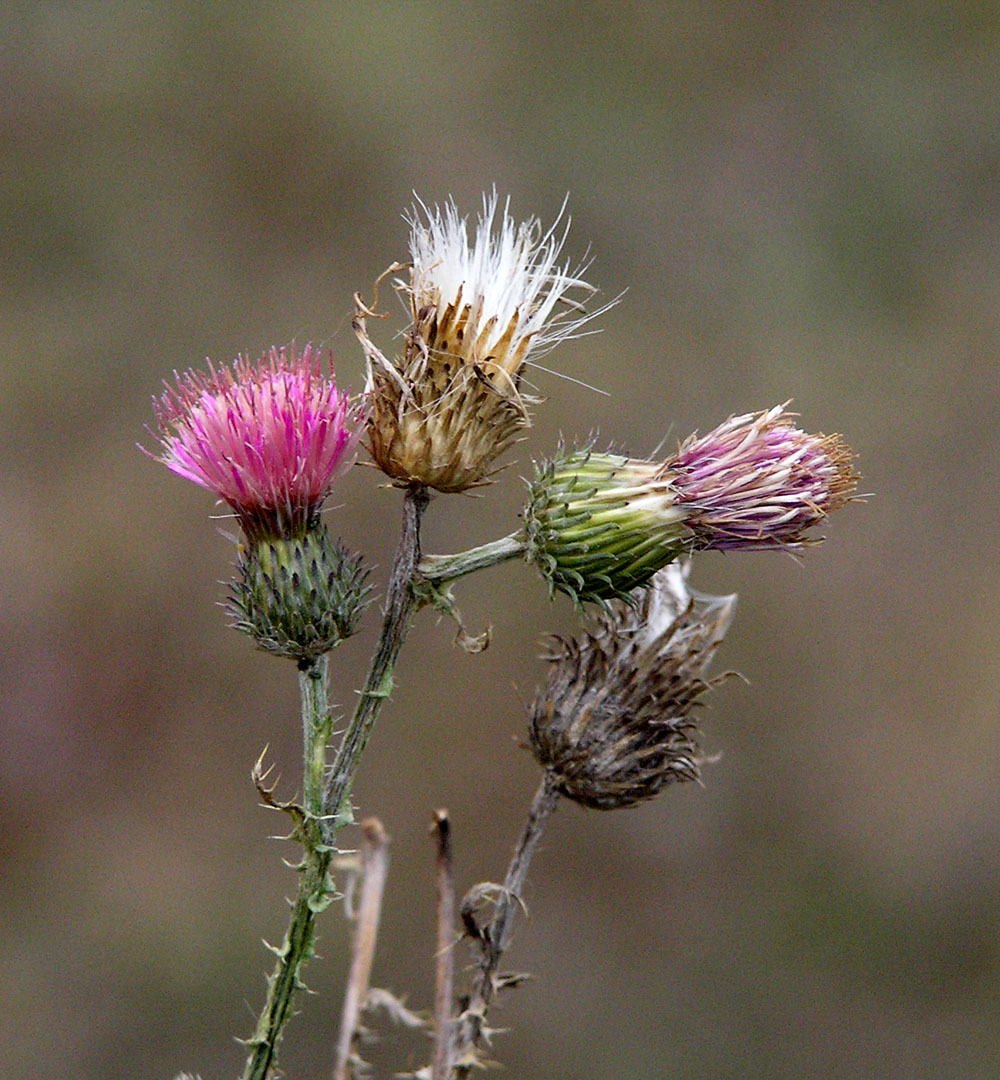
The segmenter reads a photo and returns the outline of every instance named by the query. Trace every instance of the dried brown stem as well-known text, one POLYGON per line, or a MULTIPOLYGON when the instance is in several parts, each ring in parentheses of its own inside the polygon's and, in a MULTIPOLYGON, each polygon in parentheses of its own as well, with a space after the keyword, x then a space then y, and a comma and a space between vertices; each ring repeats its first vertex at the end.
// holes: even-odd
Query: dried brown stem
POLYGON ((362 836, 361 852, 363 878, 349 975, 343 1008, 334 1075, 334 1080, 351 1080, 354 1074, 353 1066, 355 1045, 359 1034, 361 1015, 369 994, 370 978, 376 945, 380 914, 388 864, 387 836, 381 823, 375 818, 368 818, 361 824, 362 836))
POLYGON ((453 947, 454 936, 455 899, 451 857, 450 822, 446 810, 437 810, 432 827, 437 846, 437 940, 434 1019, 435 1023, 434 1054, 430 1080, 449 1080, 452 1075, 452 1045, 453 1041, 452 1004, 454 973, 453 947))
MULTIPOLYGON (((496 900, 494 915, 486 926, 476 927, 468 900, 463 906, 463 920, 479 945, 480 957, 467 1003, 456 1024, 454 1059, 456 1064, 454 1075, 460 1080, 466 1080, 478 1063, 478 1049, 488 1038, 489 1030, 486 1025, 486 1013, 497 991, 521 981, 522 976, 497 976, 499 963, 509 943, 517 908, 521 905, 521 897, 530 863, 545 824, 559 797, 554 776, 546 771, 532 802, 525 827, 496 900)), ((481 888, 469 895, 483 896, 486 891, 481 888)))
POLYGON ((406 491, 403 509, 403 529, 389 582, 385 604, 383 630, 352 720, 344 734, 329 772, 324 800, 329 838, 332 844, 337 828, 351 821, 349 798, 354 775, 376 719, 393 686, 394 665, 409 629, 412 618, 420 604, 412 588, 416 568, 420 560, 420 521, 430 498, 424 488, 413 488, 406 491))

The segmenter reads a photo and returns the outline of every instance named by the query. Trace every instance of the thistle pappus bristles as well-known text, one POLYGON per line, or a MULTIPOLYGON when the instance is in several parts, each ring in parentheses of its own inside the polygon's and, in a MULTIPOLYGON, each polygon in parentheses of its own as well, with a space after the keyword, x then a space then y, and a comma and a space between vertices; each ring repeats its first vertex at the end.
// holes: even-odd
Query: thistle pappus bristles
POLYGON ((591 626, 575 639, 556 638, 547 658, 551 665, 546 685, 535 698, 529 725, 529 741, 537 762, 553 776, 558 792, 588 808, 607 809, 626 807, 655 796, 666 784, 699 779, 702 758, 692 711, 702 694, 720 680, 707 677, 706 670, 733 617, 736 597, 694 597, 687 591, 685 565, 676 562, 657 572, 634 606, 618 602, 595 616, 591 626))
POLYGON ((400 284, 409 301, 413 322, 451 339, 457 354, 470 363, 490 364, 514 377, 530 356, 542 356, 558 343, 574 336, 594 317, 568 295, 575 289, 592 295, 597 290, 582 277, 588 265, 559 264, 570 224, 564 206, 553 225, 543 233, 540 220, 534 216, 519 224, 511 216, 507 199, 498 217, 499 199, 495 190, 483 199, 483 209, 470 244, 466 218, 460 218, 453 200, 431 209, 419 201, 407 219, 411 229, 409 246, 412 263, 410 282, 400 284))
POLYGON ((559 220, 544 233, 536 217, 518 224, 495 193, 484 198, 483 209, 470 241, 468 222, 451 201, 432 209, 419 201, 410 216, 410 274, 396 285, 406 300, 411 319, 401 356, 389 361, 363 336, 374 409, 369 428, 369 448, 378 467, 399 484, 427 486, 443 492, 460 492, 489 482, 497 461, 529 423, 529 405, 535 401, 521 390, 523 366, 565 340, 577 336, 598 312, 588 313, 573 294, 595 292, 582 276, 587 266, 560 262, 569 222, 558 232, 559 220))

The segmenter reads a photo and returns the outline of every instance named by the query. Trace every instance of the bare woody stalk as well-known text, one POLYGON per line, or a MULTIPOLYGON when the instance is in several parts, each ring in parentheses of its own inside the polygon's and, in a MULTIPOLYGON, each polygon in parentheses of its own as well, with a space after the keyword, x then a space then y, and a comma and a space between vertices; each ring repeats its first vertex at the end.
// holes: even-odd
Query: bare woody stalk
POLYGON ((388 865, 387 838, 384 828, 376 818, 368 818, 361 824, 362 836, 361 853, 363 874, 352 958, 342 1013, 341 1027, 337 1048, 334 1080, 352 1080, 355 1074, 354 1052, 359 1033, 361 1016, 368 996, 388 865))
POLYGON ((499 964, 509 944, 516 912, 519 906, 530 864, 546 822, 558 801, 557 778, 546 770, 530 806, 527 820, 497 899, 493 917, 486 926, 480 926, 475 922, 474 909, 483 892, 482 888, 474 890, 463 903, 462 917, 467 931, 478 941, 480 957, 467 1003, 456 1022, 453 1053, 454 1075, 458 1080, 466 1080, 479 1065, 478 1050, 489 1034, 485 1016, 497 991, 520 980, 520 976, 498 977, 499 964))
MULTIPOLYGON (((422 488, 406 491, 402 533, 388 587, 382 630, 356 710, 340 744, 324 790, 319 816, 314 809, 274 803, 255 770, 258 787, 266 801, 290 812, 296 823, 295 834, 304 848, 299 887, 283 944, 274 950, 278 959, 269 980, 267 997, 253 1035, 247 1042, 250 1051, 241 1080, 266 1080, 276 1064, 280 1039, 291 1015, 295 993, 303 987, 301 972, 314 950, 316 916, 330 904, 334 891, 328 873, 338 829, 351 821, 349 798, 354 776, 372 728, 392 688, 395 663, 419 603, 411 587, 420 557, 419 523, 429 497, 422 488)), ((310 730, 316 740, 329 734, 325 663, 317 678, 302 678, 304 730, 307 734, 304 764, 307 790, 316 791, 315 771, 325 748, 308 744, 310 730)))
POLYGON ((455 901, 451 854, 450 823, 447 811, 442 809, 435 812, 432 830, 436 841, 437 915, 437 937, 434 1020, 434 1055, 431 1070, 431 1080, 450 1080, 452 1073, 452 1002, 454 971, 453 961, 455 901))

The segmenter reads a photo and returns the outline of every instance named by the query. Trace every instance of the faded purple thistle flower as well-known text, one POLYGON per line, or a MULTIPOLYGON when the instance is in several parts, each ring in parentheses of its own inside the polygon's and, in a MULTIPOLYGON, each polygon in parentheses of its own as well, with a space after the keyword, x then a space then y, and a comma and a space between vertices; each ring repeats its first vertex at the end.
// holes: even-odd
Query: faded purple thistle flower
POLYGON ((596 291, 581 277, 587 266, 559 262, 570 222, 557 232, 560 218, 545 232, 535 217, 519 225, 494 193, 483 200, 483 209, 470 242, 467 219, 460 217, 453 201, 432 209, 420 202, 410 217, 410 279, 396 284, 408 301, 412 321, 406 334, 403 356, 390 361, 368 340, 361 318, 355 325, 368 360, 368 385, 375 391, 369 437, 371 454, 381 470, 400 484, 427 486, 443 492, 460 492, 488 482, 495 462, 529 422, 528 406, 533 400, 520 392, 524 364, 583 332, 584 324, 601 312, 587 313, 571 295, 596 291))
POLYGON ((795 549, 813 542, 805 533, 850 499, 857 483, 850 450, 839 436, 809 435, 796 427, 782 405, 765 412, 733 417, 704 437, 690 436, 666 462, 643 461, 584 448, 562 453, 553 461, 536 465, 524 514, 528 555, 555 589, 568 593, 577 603, 622 598, 647 582, 655 571, 686 552, 711 549, 795 549))
POLYGON ((687 566, 676 562, 657 572, 634 606, 619 601, 597 614, 590 628, 575 639, 558 638, 546 658, 552 665, 545 688, 536 696, 529 725, 530 746, 539 764, 553 776, 559 793, 590 808, 611 809, 630 806, 656 795, 667 783, 698 780, 702 756, 696 741, 697 731, 692 711, 701 695, 726 676, 706 678, 707 668, 734 615, 736 596, 692 598, 686 585, 687 566))
POLYGON ((813 542, 804 534, 852 498, 858 478, 851 465, 853 453, 839 435, 808 434, 797 428, 783 404, 764 412, 733 417, 703 437, 692 435, 680 446, 676 455, 667 462, 687 526, 694 536, 694 550, 797 548, 813 542))
POLYGON ((336 479, 353 464, 368 407, 336 389, 331 358, 328 376, 322 370, 320 352, 307 345, 301 354, 292 349, 273 348, 255 364, 242 356, 230 367, 176 375, 176 385, 153 401, 162 453, 153 456, 172 471, 213 492, 233 509, 249 541, 302 538, 316 522, 321 505, 336 479))

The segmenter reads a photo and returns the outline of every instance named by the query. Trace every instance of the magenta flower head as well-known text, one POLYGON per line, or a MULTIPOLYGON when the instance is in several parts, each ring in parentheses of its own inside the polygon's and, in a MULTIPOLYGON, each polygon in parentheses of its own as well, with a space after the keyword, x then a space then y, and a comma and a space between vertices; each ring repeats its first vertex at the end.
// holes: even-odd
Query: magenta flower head
POLYGON ((853 453, 839 435, 808 434, 796 427, 784 404, 763 412, 732 417, 704 436, 691 435, 666 464, 672 475, 679 508, 683 510, 685 523, 693 535, 694 550, 797 548, 813 542, 805 533, 851 499, 859 478, 852 467, 853 453))
POLYGON ((153 456, 174 472, 211 491, 233 509, 249 541, 301 538, 315 525, 321 505, 336 479, 353 464, 367 414, 367 404, 336 389, 331 359, 328 374, 323 371, 319 351, 307 346, 301 354, 293 348, 273 348, 255 364, 241 355, 230 368, 185 373, 154 402, 161 452, 153 456))

